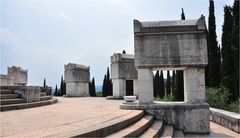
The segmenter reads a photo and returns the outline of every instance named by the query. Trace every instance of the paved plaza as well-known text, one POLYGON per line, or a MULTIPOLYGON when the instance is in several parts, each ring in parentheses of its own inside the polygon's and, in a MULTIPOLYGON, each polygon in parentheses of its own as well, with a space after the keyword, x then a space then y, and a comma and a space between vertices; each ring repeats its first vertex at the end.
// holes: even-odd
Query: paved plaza
MULTIPOLYGON (((123 110, 119 109, 119 104, 124 101, 118 100, 105 100, 105 98, 97 97, 67 98, 58 97, 58 103, 52 105, 39 107, 20 110, 8 111, 0 113, 1 117, 1 137, 41 137, 48 136, 60 133, 68 133, 74 130, 84 130, 90 127, 96 127, 104 122, 105 123, 113 119, 130 114, 134 112, 140 112, 136 110, 123 110)), ((236 133, 216 124, 211 123, 211 135, 215 137, 239 137, 239 134, 236 133)), ((193 134, 188 136, 194 136, 193 134)))

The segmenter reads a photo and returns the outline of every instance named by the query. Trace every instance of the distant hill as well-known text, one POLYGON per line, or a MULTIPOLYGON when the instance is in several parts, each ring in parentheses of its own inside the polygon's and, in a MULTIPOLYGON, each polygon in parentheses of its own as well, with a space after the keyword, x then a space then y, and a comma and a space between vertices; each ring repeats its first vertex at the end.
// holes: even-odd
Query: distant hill
POLYGON ((96 89, 97 94, 98 92, 102 92, 102 86, 96 86, 95 85, 96 89))

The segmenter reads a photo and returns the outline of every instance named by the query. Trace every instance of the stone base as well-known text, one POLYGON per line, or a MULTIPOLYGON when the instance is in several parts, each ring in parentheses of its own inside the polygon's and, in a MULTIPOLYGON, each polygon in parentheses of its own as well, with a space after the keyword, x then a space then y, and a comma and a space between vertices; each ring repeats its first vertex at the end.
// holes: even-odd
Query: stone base
POLYGON ((209 111, 209 106, 207 103, 197 104, 193 104, 181 102, 155 102, 152 104, 132 103, 124 103, 119 107, 122 109, 129 109, 134 110, 132 109, 139 110, 144 110, 148 114, 154 115, 157 119, 162 120, 167 124, 172 124, 177 129, 181 129, 185 133, 192 133, 203 134, 210 133, 209 111))
POLYGON ((89 94, 89 85, 88 83, 74 82, 67 82, 66 85, 66 97, 81 97, 88 96, 89 94))

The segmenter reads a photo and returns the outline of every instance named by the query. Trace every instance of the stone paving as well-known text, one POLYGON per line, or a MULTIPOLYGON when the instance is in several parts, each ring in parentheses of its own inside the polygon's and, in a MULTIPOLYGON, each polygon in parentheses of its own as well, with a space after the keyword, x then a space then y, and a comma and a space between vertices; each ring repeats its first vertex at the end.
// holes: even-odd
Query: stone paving
POLYGON ((114 118, 131 113, 132 112, 138 112, 135 110, 119 110, 119 104, 123 101, 117 100, 104 100, 106 99, 101 97, 97 98, 88 97, 80 98, 64 98, 58 97, 58 103, 52 105, 26 109, 3 112, 0 113, 1 121, 1 126, 0 137, 42 137, 48 135, 54 134, 60 132, 67 132, 76 129, 89 127, 95 125, 101 124, 101 123, 114 118))
MULTIPOLYGON (((0 137, 18 137, 16 138, 25 137, 41 137, 62 132, 68 132, 75 129, 83 129, 88 127, 95 126, 109 120, 138 111, 134 110, 123 110, 119 109, 119 104, 123 102, 120 100, 105 100, 105 98, 98 97, 94 98, 90 97, 74 98, 64 98, 58 97, 59 102, 52 105, 26 109, 10 111, 2 112, 0 113, 1 125, 0 137)), ((211 123, 211 137, 240 137, 238 134, 228 129, 218 125, 214 123, 211 123)), ((188 135, 186 136, 201 137, 210 137, 205 135, 198 136, 200 135, 188 135)))

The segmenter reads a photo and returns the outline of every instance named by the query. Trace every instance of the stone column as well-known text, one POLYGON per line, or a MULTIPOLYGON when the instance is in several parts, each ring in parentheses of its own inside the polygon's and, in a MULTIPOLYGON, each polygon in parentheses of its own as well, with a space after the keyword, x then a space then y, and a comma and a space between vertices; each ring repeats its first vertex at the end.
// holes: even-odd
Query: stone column
POLYGON ((139 80, 135 79, 133 81, 133 88, 134 94, 133 92, 134 96, 138 96, 138 90, 137 81, 139 80))
POLYGON ((122 97, 126 95, 126 80, 122 79, 115 79, 111 80, 113 81, 113 95, 114 97, 118 97, 118 98, 122 97))
POLYGON ((205 77, 204 68, 188 68, 184 70, 184 97, 185 102, 194 103, 204 103, 205 101, 205 77))
POLYGON ((137 83, 138 97, 140 103, 153 103, 153 75, 152 70, 148 69, 138 69, 138 79, 137 83))

